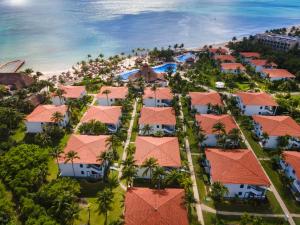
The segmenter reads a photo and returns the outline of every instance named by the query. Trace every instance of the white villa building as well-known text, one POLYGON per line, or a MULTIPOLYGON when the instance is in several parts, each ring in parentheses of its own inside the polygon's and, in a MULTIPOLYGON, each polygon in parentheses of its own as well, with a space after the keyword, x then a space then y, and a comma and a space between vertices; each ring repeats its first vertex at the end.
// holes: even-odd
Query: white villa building
POLYGON ((98 121, 106 125, 109 131, 109 132, 113 133, 117 132, 118 128, 120 127, 121 111, 122 106, 91 106, 86 112, 82 118, 80 122, 83 124, 83 123, 87 123, 93 120, 98 121))
POLYGON ((65 127, 68 123, 69 121, 68 110, 66 105, 58 105, 60 106, 52 105, 40 105, 34 109, 33 112, 28 115, 25 120, 26 130, 27 133, 39 133, 43 132, 45 126, 48 125, 54 125, 55 123, 53 120, 53 114, 57 112, 61 113, 63 116, 63 120, 57 124, 61 127, 65 127))
POLYGON ((80 99, 87 94, 86 90, 84 86, 60 86, 59 89, 60 89, 64 92, 62 96, 61 97, 56 95, 56 93, 52 93, 51 96, 51 100, 54 105, 64 105, 69 100, 76 99, 80 99))
POLYGON ((213 131, 213 126, 218 123, 220 123, 224 124, 226 133, 228 134, 232 129, 237 128, 237 126, 233 119, 230 115, 222 115, 204 114, 200 114, 202 115, 197 114, 195 117, 199 127, 204 133, 206 138, 201 144, 203 146, 217 146, 217 133, 213 131))
POLYGON ((174 111, 172 107, 143 107, 140 114, 139 123, 139 134, 144 135, 149 135, 154 134, 158 132, 162 132, 165 134, 170 135, 174 135, 175 131, 176 120, 174 111), (145 125, 149 125, 151 129, 151 130, 147 132, 146 133, 144 129, 145 125))
POLYGON ((260 57, 260 53, 256 52, 240 52, 239 54, 243 62, 244 63, 248 63, 252 60, 255 59, 259 59, 260 57))
POLYGON ((212 108, 212 106, 216 106, 217 105, 221 107, 223 107, 223 103, 220 95, 216 92, 189 92, 189 96, 191 99, 191 109, 195 109, 197 112, 202 114, 213 113, 212 108))
POLYGON ((242 199, 247 198, 264 199, 268 188, 270 186, 270 182, 262 169, 252 151, 245 149, 224 150, 218 149, 206 149, 205 152, 206 156, 206 160, 203 164, 206 172, 210 175, 210 179, 211 183, 218 182, 222 183, 228 190, 228 194, 224 197, 231 198, 237 197, 242 199))
POLYGON ((128 94, 128 88, 126 87, 118 87, 106 86, 102 86, 99 93, 97 95, 97 101, 98 105, 105 106, 110 106, 116 104, 118 101, 125 100, 128 94), (105 91, 107 91, 110 93, 106 94, 105 95, 105 91))
POLYGON ((179 147, 178 137, 157 137, 141 136, 137 136, 135 143, 136 149, 134 157, 135 163, 138 167, 137 176, 140 178, 146 178, 146 179, 150 178, 150 172, 143 174, 145 172, 145 168, 142 167, 143 163, 148 159, 152 157, 156 159, 159 166, 163 167, 167 171, 181 168, 180 152, 179 147))
POLYGON ((289 144, 287 148, 300 148, 300 127, 291 117, 287 116, 267 116, 255 115, 252 116, 254 125, 254 131, 257 136, 262 140, 260 143, 263 147, 273 149, 278 147, 278 139, 279 137, 288 135, 292 138, 289 139, 289 144), (265 132, 268 136, 267 140, 263 140, 263 135, 265 132))
POLYGON ((173 96, 171 92, 170 88, 162 87, 163 88, 158 88, 154 91, 149 87, 148 87, 144 89, 143 102, 144 106, 149 107, 170 107, 172 102, 173 96))
POLYGON ((240 63, 221 63, 221 72, 224 73, 229 74, 227 73, 231 74, 235 74, 236 75, 241 74, 246 72, 246 68, 240 63))
POLYGON ((271 81, 286 80, 295 79, 295 75, 294 75, 285 69, 263 69, 261 72, 261 77, 266 78, 267 78, 271 81))
POLYGON ((300 152, 294 151, 284 151, 282 154, 281 160, 280 161, 280 165, 286 176, 287 177, 292 180, 291 191, 295 194, 297 202, 298 201, 300 201, 300 156, 300 152))
POLYGON ((249 63, 251 67, 255 69, 255 72, 261 73, 263 69, 276 69, 278 65, 273 62, 268 62, 268 60, 260 59, 253 59, 255 60, 250 60, 249 63))
POLYGON ((100 135, 96 136, 72 134, 68 141, 67 145, 64 150, 64 154, 60 157, 58 166, 60 170, 60 176, 67 177, 87 178, 96 179, 103 177, 105 170, 107 166, 107 162, 99 162, 97 159, 101 154, 107 150, 106 141, 109 137, 108 135, 100 135), (69 151, 75 151, 79 158, 74 159, 72 167, 72 161, 66 162, 67 157, 66 156, 69 151))
POLYGON ((274 99, 273 100, 272 96, 264 92, 238 92, 236 95, 237 105, 240 109, 242 114, 250 116, 253 115, 275 115, 278 105, 274 99))

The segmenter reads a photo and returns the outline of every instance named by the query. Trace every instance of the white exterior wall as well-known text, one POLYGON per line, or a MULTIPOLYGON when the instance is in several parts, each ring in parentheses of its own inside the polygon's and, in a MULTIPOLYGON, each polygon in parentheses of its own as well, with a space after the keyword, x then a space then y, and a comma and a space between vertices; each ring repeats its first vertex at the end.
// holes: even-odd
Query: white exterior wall
POLYGON ((143 101, 144 106, 149 107, 166 107, 171 106, 164 103, 162 103, 162 100, 164 99, 158 99, 157 97, 156 101, 156 105, 155 102, 155 98, 144 98, 143 101))
MULTIPOLYGON (((65 105, 67 100, 69 100, 64 97, 60 98, 59 96, 54 96, 51 98, 52 104, 57 105, 65 105)), ((80 99, 87 94, 85 90, 84 92, 81 93, 79 99, 80 99)))
POLYGON ((221 69, 221 72, 224 73, 228 73, 237 75, 238 73, 238 71, 239 71, 240 75, 241 74, 245 72, 243 70, 237 70, 238 69, 231 70, 221 69))
POLYGON ((238 106, 243 114, 248 116, 257 115, 274 115, 276 111, 276 108, 274 111, 272 106, 268 106, 250 105, 244 105, 242 101, 239 97, 235 98, 237 99, 238 106))
POLYGON ((106 97, 104 98, 97 98, 97 101, 98 105, 104 106, 111 106, 116 103, 117 100, 121 100, 122 99, 108 98, 108 102, 107 103, 107 99, 106 97), (108 104, 109 102, 109 105, 108 104))
MULTIPOLYGON (((300 193, 300 180, 297 176, 292 166, 288 164, 282 159, 281 161, 280 159, 280 165, 286 176, 287 177, 293 180, 292 184, 292 188, 293 192, 297 192, 300 193)), ((300 201, 300 200, 297 196, 296 199, 298 201, 300 201)))
POLYGON ((208 105, 192 105, 192 107, 191 105, 192 109, 196 109, 197 113, 203 114, 207 114, 208 110, 208 105))
MULTIPOLYGON (((165 130, 163 128, 163 124, 149 124, 152 129, 152 133, 151 131, 150 134, 154 134, 158 132, 159 131, 164 132, 165 134, 165 130)), ((139 133, 140 135, 144 135, 143 133, 143 129, 145 125, 143 124, 139 124, 139 133)), ((175 126, 173 126, 174 130, 174 134, 175 132, 175 126)))
MULTIPOLYGON (((26 132, 29 133, 39 133, 43 132, 43 126, 47 125, 48 124, 54 124, 52 123, 36 122, 31 122, 25 121, 26 128, 26 132)), ((67 112, 64 117, 64 120, 58 125, 61 127, 65 127, 67 125, 69 121, 69 120, 67 112)))
POLYGON ((257 195, 258 195, 259 198, 260 196, 265 197, 265 191, 261 192, 262 191, 257 191, 251 187, 254 186, 259 188, 267 189, 267 187, 261 186, 250 185, 244 184, 224 184, 228 189, 229 192, 228 195, 224 196, 227 197, 232 198, 237 196, 240 198, 247 198, 249 197, 249 193, 251 193, 251 192, 257 195), (248 188, 249 186, 249 190, 248 188))
POLYGON ((67 164, 61 163, 60 162, 59 167, 61 172, 60 176, 72 177, 91 178, 98 178, 103 177, 105 169, 105 167, 104 165, 100 166, 100 170, 97 170, 91 167, 87 167, 90 165, 86 164, 81 164, 75 163, 73 164, 75 173, 75 177, 74 175, 72 165, 71 163, 65 163, 67 164), (94 171, 94 175, 93 173, 94 171))

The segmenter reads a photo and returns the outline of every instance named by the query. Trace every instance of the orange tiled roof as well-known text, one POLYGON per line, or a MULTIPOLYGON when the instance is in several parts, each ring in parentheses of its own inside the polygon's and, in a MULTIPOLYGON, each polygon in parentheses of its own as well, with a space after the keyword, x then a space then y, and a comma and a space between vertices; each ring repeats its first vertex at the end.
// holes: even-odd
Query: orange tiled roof
POLYGON ((40 105, 34 109, 33 112, 26 117, 26 121, 29 122, 53 122, 52 117, 55 112, 59 112, 63 115, 65 115, 67 111, 67 106, 65 105, 56 106, 54 105, 40 105))
POLYGON ((74 163, 87 164, 101 164, 99 163, 101 162, 97 161, 97 157, 101 155, 101 153, 106 151, 107 149, 106 144, 106 140, 107 140, 109 136, 107 135, 89 136, 91 135, 82 135, 72 134, 69 139, 67 145, 64 150, 64 156, 60 157, 59 160, 60 163, 64 163, 65 159, 65 156, 69 151, 74 151, 78 153, 79 159, 74 159, 74 163))
POLYGON ((225 70, 233 70, 240 69, 242 71, 246 70, 245 69, 245 67, 240 63, 222 63, 221 66, 222 69, 225 70))
POLYGON ((300 178, 300 152, 294 151, 284 151, 282 154, 284 161, 290 165, 291 166, 292 166, 295 171, 297 178, 300 178))
POLYGON ((236 61, 235 57, 234 57, 231 55, 215 55, 214 58, 216 60, 218 60, 222 62, 227 61, 235 62, 236 61))
POLYGON ((139 124, 157 124, 172 125, 176 125, 176 121, 175 114, 172 108, 173 107, 143 107, 140 114, 141 114, 140 118, 139 119, 139 124))
POLYGON ((84 123, 94 120, 99 121, 105 124, 117 124, 121 116, 121 106, 91 106, 87 111, 83 117, 82 116, 81 122, 84 123))
POLYGON ((256 52, 240 52, 240 55, 246 58, 260 58, 260 53, 256 52))
POLYGON ((181 165, 179 146, 177 137, 154 137, 138 136, 135 143, 136 146, 136 150, 134 158, 136 160, 136 164, 140 166, 144 163, 145 160, 152 157, 158 160, 158 165, 166 167, 180 167, 181 165))
POLYGON ((111 93, 108 94, 109 99, 110 98, 125 99, 128 94, 128 88, 126 87, 118 87, 106 86, 102 86, 99 93, 97 94, 97 98, 106 98, 106 94, 104 94, 102 93, 106 90, 109 90, 111 93))
POLYGON ((295 75, 294 75, 285 69, 264 69, 261 71, 269 76, 267 77, 274 78, 295 78, 295 75))
POLYGON ((221 98, 221 96, 216 92, 189 92, 189 96, 191 97, 191 104, 194 105, 209 105, 207 104, 216 105, 223 105, 221 98))
POLYGON ((220 122, 224 124, 225 125, 225 129, 227 133, 231 131, 232 129, 237 128, 237 126, 233 119, 230 115, 221 115, 205 114, 197 115, 199 114, 196 115, 196 120, 205 133, 206 134, 214 134, 213 130, 213 126, 217 123, 220 122))
POLYGON ((265 132, 270 136, 282 136, 289 135, 293 137, 300 137, 300 127, 291 117, 287 116, 269 116, 253 115, 253 120, 261 125, 263 132, 265 132))
MULTIPOLYGON (((70 99, 75 99, 80 98, 82 93, 85 92, 85 87, 83 86, 59 86, 59 89, 63 90, 65 93, 63 95, 65 98, 70 99)), ((53 93, 53 96, 55 96, 55 93, 53 93)))
MULTIPOLYGON (((156 98, 159 99, 163 99, 172 100, 173 98, 173 96, 171 92, 170 88, 165 88, 161 87, 163 88, 157 88, 156 93, 156 98)), ((143 99, 150 98, 155 98, 155 94, 154 91, 152 91, 150 87, 146 87, 148 88, 145 88, 144 92, 143 99)))
POLYGON ((254 60, 250 60, 250 63, 256 66, 263 66, 270 65, 274 67, 275 66, 276 66, 278 65, 273 62, 268 63, 268 60, 262 59, 256 59, 254 60))
POLYGON ((213 182, 220 182, 224 184, 240 184, 261 185, 268 186, 270 185, 269 181, 258 162, 253 153, 249 150, 245 149, 223 150, 218 149, 214 149, 208 148, 205 152, 207 160, 210 162, 211 170, 211 175, 213 182))
POLYGON ((267 106, 278 106, 278 105, 274 99, 273 100, 272 96, 264 92, 238 92, 237 95, 240 98, 244 105, 248 105, 267 106))
POLYGON ((126 192, 125 203, 125 225, 189 225, 187 214, 187 210, 184 206, 183 198, 184 198, 184 189, 165 189, 161 190, 145 188, 131 188, 126 192))
POLYGON ((208 52, 209 50, 209 52, 214 54, 217 53, 223 54, 227 54, 228 52, 226 49, 222 48, 209 48, 208 52))

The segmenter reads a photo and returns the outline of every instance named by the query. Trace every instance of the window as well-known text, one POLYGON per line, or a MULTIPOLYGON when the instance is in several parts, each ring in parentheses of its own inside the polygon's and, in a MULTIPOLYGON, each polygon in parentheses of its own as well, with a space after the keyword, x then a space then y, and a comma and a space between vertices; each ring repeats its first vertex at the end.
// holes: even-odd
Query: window
POLYGON ((263 108, 261 105, 260 109, 264 109, 263 108))
POLYGON ((244 104, 243 108, 245 109, 246 107, 244 104))
POLYGON ((81 171, 82 176, 84 173, 84 171, 81 171))
POLYGON ((244 188, 244 184, 242 184, 241 183, 240 188, 244 188))
POLYGON ((159 128, 159 125, 157 125, 157 128, 159 128))
POLYGON ((252 187, 249 185, 248 184, 247 189, 250 189, 252 187))
POLYGON ((113 102, 113 99, 110 99, 111 102, 113 102))
POLYGON ((241 196, 242 194, 242 192, 239 192, 238 195, 241 196))
POLYGON ((80 164, 80 168, 83 168, 83 164, 80 164))

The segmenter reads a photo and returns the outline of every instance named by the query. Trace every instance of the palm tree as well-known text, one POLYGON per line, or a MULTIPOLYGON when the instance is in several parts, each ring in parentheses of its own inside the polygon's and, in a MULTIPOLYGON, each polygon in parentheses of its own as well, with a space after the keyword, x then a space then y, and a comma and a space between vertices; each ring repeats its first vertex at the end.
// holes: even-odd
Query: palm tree
POLYGON ((62 99, 65 97, 63 95, 66 93, 65 90, 58 88, 55 92, 55 93, 59 98, 61 103, 62 103, 62 99))
POLYGON ((117 160, 119 156, 118 157, 117 148, 121 145, 121 141, 120 139, 117 135, 113 134, 107 138, 105 142, 106 142, 106 146, 109 150, 113 152, 114 158, 114 160, 117 160))
POLYGON ((225 125, 221 122, 217 122, 217 123, 213 125, 213 132, 217 133, 218 135, 226 133, 225 132, 225 125))
POLYGON ((142 175, 145 176, 149 173, 150 175, 150 182, 151 184, 152 177, 152 173, 153 171, 158 165, 157 159, 156 159, 152 157, 151 157, 147 159, 143 162, 142 167, 145 168, 145 169, 142 175))
POLYGON ((183 175, 182 174, 179 170, 174 170, 176 169, 172 170, 168 173, 167 172, 166 179, 166 183, 169 185, 177 185, 181 183, 183 175))
POLYGON ((239 146, 239 144, 241 141, 242 140, 239 129, 237 128, 233 128, 233 129, 229 131, 228 136, 228 137, 232 142, 232 143, 235 147, 239 146))
POLYGON ((211 195, 213 199, 219 202, 223 201, 225 195, 227 195, 229 193, 228 188, 221 183, 219 182, 214 182, 212 186, 212 188, 211 195))
POLYGON ((264 132, 262 134, 261 141, 262 139, 262 144, 265 145, 269 138, 269 137, 268 133, 264 132))
POLYGON ((108 213, 108 212, 112 210, 112 205, 114 197, 114 194, 112 190, 108 188, 106 188, 102 191, 98 192, 97 197, 97 201, 99 205, 98 204, 99 211, 100 213, 105 215, 105 223, 103 224, 107 225, 108 213))
POLYGON ((126 159, 121 162, 121 164, 125 167, 129 167, 134 165, 136 161, 136 159, 135 161, 132 155, 129 155, 126 159))
POLYGON ((107 99, 107 104, 109 107, 110 103, 109 105, 109 100, 108 96, 111 92, 111 91, 107 89, 108 90, 105 90, 101 93, 104 94, 105 94, 107 99))
POLYGON ((57 124, 61 123, 64 119, 64 117, 61 112, 55 112, 52 114, 51 121, 52 121, 56 124, 57 124))
POLYGON ((74 162, 75 159, 80 159, 80 157, 79 157, 77 152, 72 150, 68 152, 65 157, 65 162, 64 162, 65 164, 69 162, 70 161, 71 161, 73 172, 74 177, 75 177, 74 162))
POLYGON ((64 151, 62 148, 58 147, 55 147, 51 149, 51 155, 56 158, 56 160, 58 167, 59 172, 58 170, 59 174, 60 173, 59 160, 59 159, 61 155, 64 151))
POLYGON ((192 206, 192 205, 196 203, 196 198, 195 200, 194 195, 191 189, 187 189, 184 197, 184 202, 187 208, 189 213, 191 212, 192 206))
POLYGON ((151 134, 153 130, 152 126, 151 126, 148 124, 144 125, 144 127, 142 129, 143 135, 150 135, 151 134))
POLYGON ((133 165, 129 165, 131 166, 127 166, 123 168, 122 172, 122 176, 121 178, 126 180, 126 187, 127 187, 132 184, 134 179, 137 175, 137 170, 135 166, 133 165))
POLYGON ((162 184, 163 184, 163 180, 166 174, 165 169, 162 167, 158 166, 154 169, 153 173, 153 177, 152 178, 155 184, 156 182, 159 190, 160 189, 162 184))
POLYGON ((279 136, 277 139, 277 143, 279 144, 277 144, 280 149, 286 149, 288 147, 290 138, 292 138, 288 135, 284 135, 286 136, 279 136))
POLYGON ((155 99, 155 108, 157 105, 157 97, 156 93, 157 89, 157 85, 155 84, 151 87, 151 91, 155 92, 154 93, 155 99))

